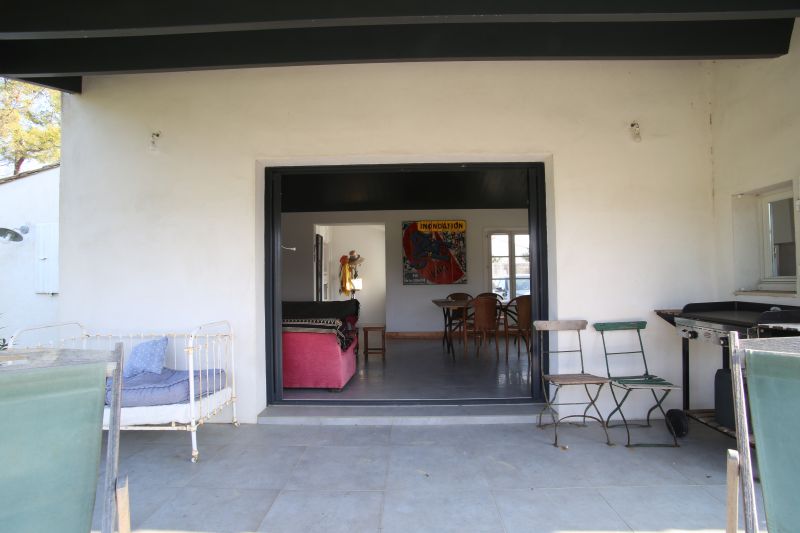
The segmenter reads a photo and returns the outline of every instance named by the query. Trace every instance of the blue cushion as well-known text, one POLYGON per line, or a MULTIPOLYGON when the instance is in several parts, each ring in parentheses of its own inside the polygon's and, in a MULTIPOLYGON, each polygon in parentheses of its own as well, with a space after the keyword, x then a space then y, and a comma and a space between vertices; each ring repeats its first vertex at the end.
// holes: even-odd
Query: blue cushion
MULTIPOLYGON (((188 371, 165 368, 161 374, 143 372, 128 379, 123 379, 122 390, 122 407, 165 405, 189 402, 189 375, 188 371)), ((195 397, 208 395, 213 391, 225 388, 226 380, 225 372, 220 369, 211 369, 206 371, 194 371, 194 377, 195 397)), ((106 405, 110 405, 111 393, 111 378, 107 381, 106 400, 106 405)))
POLYGON ((127 378, 146 372, 160 374, 164 365, 166 354, 168 340, 166 336, 156 339, 140 343, 133 348, 126 360, 123 370, 123 376, 127 378))

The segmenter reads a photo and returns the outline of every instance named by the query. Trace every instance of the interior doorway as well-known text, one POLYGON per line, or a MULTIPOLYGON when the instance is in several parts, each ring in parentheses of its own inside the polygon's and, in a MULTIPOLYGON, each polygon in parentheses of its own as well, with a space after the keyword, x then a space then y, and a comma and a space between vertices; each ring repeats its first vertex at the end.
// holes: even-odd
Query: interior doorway
MULTIPOLYGON (((432 302, 453 292, 482 293, 504 287, 506 302, 513 293, 529 294, 532 320, 546 317, 547 291, 544 174, 542 163, 526 164, 402 165, 268 169, 266 174, 267 332, 268 396, 270 403, 324 402, 341 403, 468 403, 540 400, 541 394, 538 354, 517 357, 517 345, 510 345, 507 360, 502 338, 486 346, 455 344, 451 353, 441 336, 444 328, 442 313, 432 302), (355 291, 356 300, 366 303, 374 272, 366 277, 366 265, 376 266, 375 257, 383 258, 384 289, 382 315, 373 316, 380 305, 368 303, 357 324, 382 323, 387 336, 385 357, 357 355, 354 376, 341 386, 326 387, 294 382, 284 389, 285 371, 296 372, 296 341, 302 334, 289 336, 289 355, 282 350, 287 334, 282 320, 286 304, 294 308, 304 300, 327 302, 348 299, 338 294, 338 262, 353 254, 367 258, 359 267, 364 289, 355 291), (408 243, 402 240, 409 225, 426 222, 464 225, 466 252, 461 259, 464 278, 422 280, 407 276, 408 243), (363 247, 353 233, 370 226, 384 230, 383 255, 363 247), (514 244, 506 257, 491 242, 506 233, 514 244), (507 264, 513 254, 515 263, 504 271, 493 263, 507 264), (325 265, 319 264, 326 250, 329 256, 325 265), (346 238, 335 245, 337 231, 346 238), (308 259, 299 251, 310 249, 308 259)), ((305 362, 306 368, 317 368, 319 361, 305 362)), ((365 345, 362 333, 358 347, 365 345)))

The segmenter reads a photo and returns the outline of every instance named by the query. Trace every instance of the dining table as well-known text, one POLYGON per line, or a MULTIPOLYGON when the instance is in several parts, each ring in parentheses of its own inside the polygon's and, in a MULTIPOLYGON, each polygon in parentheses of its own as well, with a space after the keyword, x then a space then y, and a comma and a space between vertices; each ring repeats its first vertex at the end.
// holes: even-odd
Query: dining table
MULTIPOLYGON (((442 309, 444 325, 442 343, 451 354, 455 357, 455 353, 451 336, 454 321, 455 311, 461 309, 466 313, 470 300, 464 299, 457 299, 443 298, 441 299, 433 299, 432 303, 442 309)), ((503 323, 506 342, 506 352, 508 349, 508 318, 516 319, 516 302, 513 300, 509 301, 505 301, 498 299, 497 301, 499 310, 503 323)))
POLYGON ((464 299, 459 300, 455 299, 444 298, 442 299, 432 299, 433 304, 441 308, 443 313, 444 327, 442 342, 446 349, 455 356, 454 350, 450 333, 453 326, 454 316, 454 311, 462 308, 465 312, 470 300, 464 299))

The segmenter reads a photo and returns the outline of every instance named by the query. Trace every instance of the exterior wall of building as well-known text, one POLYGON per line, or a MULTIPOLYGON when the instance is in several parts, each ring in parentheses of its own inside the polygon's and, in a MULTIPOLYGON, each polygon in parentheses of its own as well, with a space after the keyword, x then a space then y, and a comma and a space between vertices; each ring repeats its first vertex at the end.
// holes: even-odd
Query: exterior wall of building
MULTIPOLYGON (((655 316, 652 309, 677 307, 716 296, 711 165, 711 67, 707 62, 539 62, 516 61, 316 66, 85 78, 83 95, 65 97, 62 202, 62 317, 79 319, 92 326, 128 330, 184 327, 225 317, 236 329, 242 420, 252 423, 265 404, 263 276, 263 177, 266 166, 427 162, 545 161, 547 172, 551 317, 596 320, 644 318, 650 321, 645 337, 654 372, 679 381, 680 342, 673 328, 655 316), (641 126, 641 142, 634 141, 629 126, 635 119, 641 126), (150 136, 161 132, 153 148, 150 136)), ((585 338, 590 371, 604 371, 599 336, 590 330, 585 338)), ((710 402, 710 390, 694 394, 700 404, 710 402)), ((603 410, 610 406, 610 397, 603 396, 603 410)), ((633 408, 644 413, 645 401, 633 408)), ((680 405, 677 394, 669 405, 680 405)))
MULTIPOLYGON (((59 167, 32 174, 20 179, 0 183, 0 227, 15 229, 23 225, 29 226, 29 231, 20 242, 0 243, 0 328, 0 338, 9 338, 17 329, 54 322, 57 318, 59 298, 57 294, 37 294, 37 270, 40 259, 37 253, 37 241, 42 238, 40 224, 59 224, 59 167)), ((46 260, 57 261, 58 257, 51 257, 46 260)))
MULTIPOLYGON (((739 228, 734 232, 733 204, 739 200, 737 196, 785 182, 800 180, 800 95, 800 43, 797 37, 799 29, 796 22, 795 34, 789 54, 775 59, 761 60, 720 61, 713 65, 713 136, 714 140, 713 169, 715 196, 714 200, 718 271, 719 275, 718 298, 730 299, 734 290, 753 287, 742 287, 737 278, 737 271, 741 272, 741 255, 744 247, 760 259, 761 252, 756 237, 761 233, 757 230, 748 237, 746 229, 751 229, 761 221, 753 220, 749 228, 739 228)), ((740 296, 743 300, 765 301, 777 304, 800 305, 800 300, 796 296, 772 298, 762 295, 740 296)), ((755 269, 760 266, 761 260, 755 260, 755 269)), ((795 188, 795 199, 800 198, 795 188)), ((795 218, 799 214, 795 207, 795 218)))

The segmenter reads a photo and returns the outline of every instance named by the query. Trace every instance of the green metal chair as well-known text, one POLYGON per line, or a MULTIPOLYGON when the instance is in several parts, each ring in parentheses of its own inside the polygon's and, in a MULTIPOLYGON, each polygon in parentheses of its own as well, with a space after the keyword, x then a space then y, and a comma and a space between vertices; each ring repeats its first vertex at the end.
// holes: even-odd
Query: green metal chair
POLYGON ((545 412, 549 412, 554 428, 554 446, 558 446, 558 427, 562 421, 573 418, 581 418, 585 426, 587 418, 599 422, 605 433, 607 444, 612 445, 607 431, 606 424, 596 404, 597 399, 604 385, 611 381, 607 378, 594 375, 585 372, 581 338, 581 331, 586 329, 588 322, 584 320, 553 320, 551 321, 534 321, 533 324, 539 336, 539 344, 541 348, 542 362, 554 355, 569 353, 578 354, 580 359, 580 373, 566 374, 542 374, 542 385, 545 396, 546 405, 539 414, 537 427, 543 428, 550 424, 542 424, 542 416, 545 412), (559 332, 574 332, 577 337, 577 348, 565 350, 550 350, 545 341, 545 334, 552 331, 559 332), (562 388, 569 386, 583 386, 589 401, 575 402, 556 402, 559 393, 562 388), (557 417, 557 412, 553 406, 565 406, 567 405, 586 405, 583 414, 569 415, 557 417), (593 408, 597 416, 590 415, 589 410, 593 408), (550 391, 551 386, 555 389, 551 398, 550 391), (593 393, 589 386, 598 387, 593 393))
POLYGON ((610 389, 616 405, 615 409, 607 416, 606 423, 607 427, 617 427, 621 424, 611 426, 610 421, 612 416, 619 410, 627 435, 627 447, 679 446, 674 428, 670 424, 662 405, 664 401, 672 390, 681 388, 649 372, 640 331, 646 327, 646 321, 626 321, 624 322, 599 322, 592 326, 601 333, 608 377, 610 381, 610 389), (653 411, 658 408, 664 417, 668 429, 673 439, 673 444, 659 443, 631 443, 630 426, 634 424, 629 423, 623 412, 622 407, 629 396, 634 390, 649 390, 653 397, 655 404, 648 410, 645 424, 635 424, 639 427, 651 427, 650 419, 653 411), (611 356, 634 355, 641 355, 644 373, 636 375, 617 375, 612 372, 611 356), (623 351, 609 351, 606 335, 615 332, 635 332, 638 340, 639 349, 623 351), (616 395, 619 391, 621 399, 616 395))

